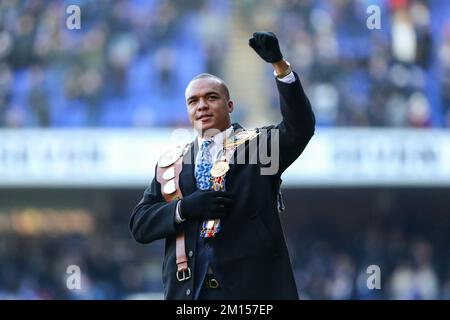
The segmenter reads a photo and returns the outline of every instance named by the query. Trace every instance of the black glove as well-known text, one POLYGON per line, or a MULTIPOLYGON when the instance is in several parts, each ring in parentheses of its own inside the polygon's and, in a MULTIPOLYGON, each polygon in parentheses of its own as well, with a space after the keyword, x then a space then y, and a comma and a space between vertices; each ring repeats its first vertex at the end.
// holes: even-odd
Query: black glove
POLYGON ((208 191, 198 190, 191 194, 181 199, 180 208, 180 215, 182 219, 210 219, 223 218, 228 212, 233 202, 231 198, 231 193, 222 191, 208 191))
POLYGON ((278 40, 274 33, 270 32, 253 32, 253 38, 249 39, 249 46, 253 48, 260 57, 268 63, 272 63, 280 61, 283 57, 281 53, 279 45, 278 40))

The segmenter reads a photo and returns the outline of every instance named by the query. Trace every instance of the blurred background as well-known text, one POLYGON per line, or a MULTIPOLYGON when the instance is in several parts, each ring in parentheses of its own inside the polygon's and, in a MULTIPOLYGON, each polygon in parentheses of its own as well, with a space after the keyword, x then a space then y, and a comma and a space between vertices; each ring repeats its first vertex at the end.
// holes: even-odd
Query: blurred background
POLYGON ((248 46, 248 39, 255 30, 271 30, 278 35, 284 56, 299 74, 317 118, 316 134, 301 157, 283 174, 283 189, 286 211, 281 216, 300 294, 302 299, 450 299, 450 131, 450 1, 441 0, 214 0, 42 1, 4 0, 0 3, 0 299, 161 299, 163 290, 161 275, 164 241, 144 245, 135 244, 128 230, 129 216, 153 177, 155 163, 163 151, 185 138, 193 139, 184 103, 184 89, 191 78, 200 72, 211 72, 227 81, 235 107, 232 120, 250 128, 280 121, 278 98, 272 71, 248 46), (69 265, 80 266, 82 290, 69 290, 66 285, 69 265), (369 265, 381 267, 381 289, 369 290, 366 283, 369 265), (70 30, 66 24, 70 4, 80 6, 81 28, 70 30), (380 29, 368 29, 367 22, 373 12, 366 12, 371 4, 380 9, 380 29))

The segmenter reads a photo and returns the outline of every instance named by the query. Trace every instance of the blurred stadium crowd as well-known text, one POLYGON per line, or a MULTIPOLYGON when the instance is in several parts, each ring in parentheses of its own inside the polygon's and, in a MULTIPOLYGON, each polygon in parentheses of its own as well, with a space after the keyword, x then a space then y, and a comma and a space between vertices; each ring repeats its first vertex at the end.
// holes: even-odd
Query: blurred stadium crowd
MULTIPOLYGON (((229 31, 232 15, 242 15, 246 34, 257 28, 271 29, 282 37, 282 48, 286 56, 299 72, 315 109, 319 126, 375 126, 448 127, 450 120, 450 4, 446 1, 404 0, 328 0, 226 1, 199 0, 189 1, 163 0, 102 1, 36 1, 7 0, 0 3, 0 127, 140 127, 188 125, 183 95, 186 84, 195 74, 206 71, 222 76, 227 50, 234 50, 229 45, 229 31), (65 7, 77 3, 81 9, 81 30, 67 30, 65 7), (371 3, 381 7, 381 30, 369 30, 365 24, 369 14, 365 11, 371 3)), ((234 118, 239 122, 253 116, 245 111, 234 118)), ((271 105, 277 106, 274 90, 271 105)), ((273 75, 267 72, 267 82, 273 75)))
POLYGON ((208 52, 209 46, 198 27, 198 22, 205 21, 201 28, 206 28, 211 15, 220 13, 219 20, 227 15, 227 1, 213 1, 214 5, 204 1, 134 0, 130 1, 7 1, 0 3, 0 125, 6 127, 30 127, 147 126, 185 125, 184 88, 193 75, 206 70, 214 71, 214 67, 208 67, 208 62, 214 58, 214 53, 208 52), (81 30, 67 30, 66 25, 66 7, 77 3, 81 9, 81 30))
MULTIPOLYGON (((402 300, 435 299, 450 299, 450 278, 448 261, 438 253, 434 252, 436 245, 412 232, 406 232, 400 229, 393 229, 385 231, 367 228, 358 231, 364 233, 360 247, 353 244, 348 247, 336 245, 341 239, 333 237, 326 239, 317 239, 311 244, 295 251, 303 257, 295 269, 297 282, 300 289, 299 293, 302 299, 332 299, 336 300, 347 299, 398 299, 402 300), (366 268, 372 265, 380 266, 380 290, 374 289, 369 291, 367 282, 371 274, 366 268)), ((448 246, 444 248, 448 251, 448 246)))
MULTIPOLYGON (((263 27, 280 35, 283 54, 299 72, 314 109, 319 126, 420 127, 450 127, 450 2, 437 0, 274 0, 211 0, 43 1, 5 0, 0 2, 0 128, 97 127, 160 127, 189 125, 184 104, 184 89, 189 80, 198 73, 207 71, 223 77, 227 50, 232 50, 228 30, 233 17, 239 15, 243 19, 244 35, 263 27), (81 8, 82 30, 67 30, 66 25, 66 7, 77 3, 81 8), (366 25, 367 6, 376 3, 381 9, 381 30, 369 30, 366 25)), ((163 255, 163 242, 141 247, 135 244, 126 230, 131 209, 141 191, 133 190, 128 199, 100 197, 100 209, 94 208, 91 213, 95 221, 94 232, 61 234, 43 233, 29 235, 5 231, 10 222, 0 221, 0 299, 95 299, 162 298, 161 267, 163 255), (67 290, 65 269, 72 264, 80 265, 82 273, 82 290, 67 290)), ((422 233, 420 223, 411 229, 387 228, 375 229, 369 225, 359 228, 357 236, 340 236, 329 232, 317 233, 319 225, 312 226, 309 233, 289 234, 288 239, 300 295, 304 299, 450 299, 450 249, 446 234, 436 234, 433 229, 422 233), (366 290, 366 266, 379 263, 382 273, 382 290, 366 290)), ((252 117, 251 110, 243 110, 232 119, 243 123, 252 117)), ((276 91, 273 87, 269 104, 278 110, 276 91)), ((274 81, 270 67, 261 81, 274 81)))
MULTIPOLYGON (((336 237, 330 233, 319 236, 311 234, 321 228, 316 226, 309 236, 299 235, 295 242, 290 243, 295 273, 301 299, 450 299, 450 286, 449 261, 441 252, 449 252, 448 244, 437 245, 413 232, 392 228, 384 231, 366 227, 356 231, 362 235, 360 245, 355 245, 355 241, 345 246, 347 239, 336 237), (366 283, 369 275, 366 271, 367 267, 375 263, 381 268, 381 290, 368 290, 366 283)), ((126 238, 114 238, 96 235, 84 236, 74 234, 56 238, 46 235, 34 236, 32 242, 29 238, 17 236, 8 237, 0 249, 0 299, 109 299, 162 298, 161 261, 163 254, 163 241, 144 247, 138 247, 126 238), (74 263, 81 268, 81 290, 68 290, 66 286, 67 277, 66 268, 74 263)), ((109 234, 114 228, 103 227, 109 234)))

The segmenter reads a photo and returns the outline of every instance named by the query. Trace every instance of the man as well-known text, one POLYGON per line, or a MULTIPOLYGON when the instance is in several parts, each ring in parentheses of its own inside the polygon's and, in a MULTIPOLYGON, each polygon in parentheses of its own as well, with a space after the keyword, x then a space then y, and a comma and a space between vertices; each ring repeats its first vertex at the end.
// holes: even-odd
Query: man
POLYGON ((154 180, 133 212, 130 221, 130 229, 136 241, 146 243, 162 238, 166 239, 163 279, 166 299, 298 299, 298 294, 279 218, 281 174, 303 151, 314 132, 315 120, 310 104, 302 88, 297 74, 293 72, 288 62, 283 59, 276 36, 270 32, 255 32, 248 43, 262 59, 272 64, 280 97, 281 112, 283 119, 280 124, 255 130, 245 130, 238 124, 231 124, 230 116, 234 108, 227 87, 219 77, 202 73, 190 82, 185 92, 187 108, 190 120, 198 135, 197 139, 187 146, 180 156, 183 160, 176 169, 175 157, 166 157, 160 160, 154 180), (233 163, 233 159, 249 152, 253 141, 257 141, 258 153, 268 145, 278 169, 270 174, 263 174, 263 163, 248 162, 233 163), (160 177, 172 178, 178 172, 177 181, 170 184, 160 177), (169 193, 177 194, 179 188, 179 196, 168 198, 169 193), (172 170, 161 171, 169 166, 173 166, 172 170))

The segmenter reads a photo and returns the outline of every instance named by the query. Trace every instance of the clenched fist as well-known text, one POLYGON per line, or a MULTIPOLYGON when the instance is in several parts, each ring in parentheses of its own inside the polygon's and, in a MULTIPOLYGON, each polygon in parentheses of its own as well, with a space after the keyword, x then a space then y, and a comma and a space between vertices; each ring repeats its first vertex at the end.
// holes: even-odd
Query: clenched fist
POLYGON ((278 40, 274 33, 270 32, 255 32, 252 37, 249 41, 249 46, 253 48, 260 57, 264 60, 269 63, 274 63, 280 61, 283 57, 281 53, 279 45, 278 40))

